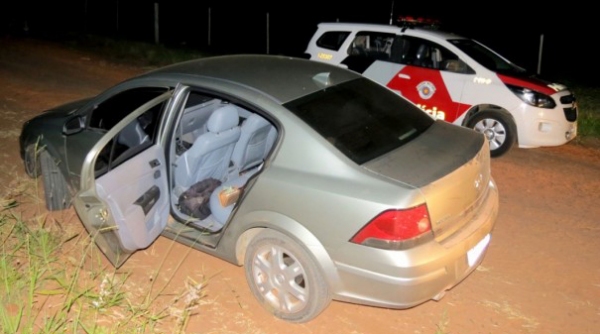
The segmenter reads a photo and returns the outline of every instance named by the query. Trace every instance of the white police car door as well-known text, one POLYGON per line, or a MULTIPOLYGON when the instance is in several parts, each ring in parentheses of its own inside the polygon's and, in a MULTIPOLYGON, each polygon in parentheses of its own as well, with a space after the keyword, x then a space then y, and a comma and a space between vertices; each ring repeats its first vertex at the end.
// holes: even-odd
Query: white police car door
POLYGON ((372 62, 361 74, 380 83, 397 92, 437 119, 453 122, 471 106, 462 103, 463 86, 473 77, 466 74, 470 69, 452 52, 438 44, 421 38, 401 35, 395 37, 393 42, 389 49, 389 58, 381 57, 372 62))
POLYGON ((115 267, 119 268, 134 251, 148 247, 160 234, 166 226, 169 213, 168 178, 164 150, 157 139, 158 124, 162 111, 173 91, 168 91, 140 106, 119 122, 100 139, 86 156, 82 169, 80 190, 74 198, 73 204, 82 222, 90 235, 104 254, 115 267), (144 130, 140 125, 141 119, 150 113, 155 123, 150 130, 144 130), (148 135, 147 131, 154 132, 148 135))

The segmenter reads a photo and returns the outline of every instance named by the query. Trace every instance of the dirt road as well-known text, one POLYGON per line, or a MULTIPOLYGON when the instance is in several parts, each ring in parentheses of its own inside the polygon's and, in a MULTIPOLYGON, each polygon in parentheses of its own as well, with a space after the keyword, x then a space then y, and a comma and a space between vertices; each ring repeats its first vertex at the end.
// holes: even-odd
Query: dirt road
MULTIPOLYGON (((487 256, 480 268, 438 302, 432 301, 408 310, 391 310, 334 302, 316 319, 310 323, 294 325, 274 319, 257 304, 246 285, 243 269, 196 251, 191 251, 162 237, 147 250, 136 253, 122 269, 133 273, 130 282, 143 282, 166 255, 168 265, 163 270, 172 274, 167 290, 176 290, 184 285, 185 277, 209 277, 204 302, 187 325, 188 333, 518 333, 555 333, 576 334, 600 332, 600 190, 600 147, 573 143, 556 148, 514 149, 506 155, 492 161, 493 175, 497 182, 501 197, 500 212, 487 256), (181 258, 183 266, 175 266, 181 258)), ((57 44, 33 40, 0 38, 0 194, 7 192, 13 180, 24 176, 17 143, 21 123, 46 108, 71 100, 97 93, 126 78, 149 69, 112 64, 92 55, 82 53, 57 44)), ((70 216, 73 224, 80 223, 70 209, 64 216, 70 216)))

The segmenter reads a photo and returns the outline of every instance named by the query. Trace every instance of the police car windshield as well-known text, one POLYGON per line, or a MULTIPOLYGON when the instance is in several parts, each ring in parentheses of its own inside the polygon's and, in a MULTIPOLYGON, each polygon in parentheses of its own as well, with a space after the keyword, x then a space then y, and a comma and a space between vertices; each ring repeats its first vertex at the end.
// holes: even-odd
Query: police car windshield
POLYGON ((360 165, 394 150, 411 141, 422 133, 434 123, 433 118, 414 105, 391 90, 364 78, 360 78, 337 85, 329 87, 285 104, 288 109, 300 118, 354 162, 360 165))
POLYGON ((454 39, 448 41, 487 69, 504 74, 522 75, 526 74, 526 70, 518 66, 517 66, 503 58, 493 51, 480 43, 470 39, 454 39))

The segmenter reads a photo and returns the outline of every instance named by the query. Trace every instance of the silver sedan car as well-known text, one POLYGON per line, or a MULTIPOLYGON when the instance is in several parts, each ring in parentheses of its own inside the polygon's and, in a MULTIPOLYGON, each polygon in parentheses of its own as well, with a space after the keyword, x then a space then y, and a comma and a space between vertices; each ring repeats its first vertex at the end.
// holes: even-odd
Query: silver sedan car
POLYGON ((21 152, 27 174, 43 179, 46 207, 57 211, 73 205, 79 218, 107 258, 119 268, 133 252, 148 247, 161 235, 245 268, 249 288, 267 311, 289 322, 307 322, 320 314, 332 300, 399 309, 412 307, 431 299, 437 300, 471 273, 481 263, 489 244, 498 211, 498 192, 490 171, 489 143, 481 133, 434 119, 408 101, 390 90, 354 72, 326 64, 282 56, 254 55, 234 55, 200 59, 171 65, 122 82, 94 97, 66 104, 42 113, 24 124, 20 138, 21 152))

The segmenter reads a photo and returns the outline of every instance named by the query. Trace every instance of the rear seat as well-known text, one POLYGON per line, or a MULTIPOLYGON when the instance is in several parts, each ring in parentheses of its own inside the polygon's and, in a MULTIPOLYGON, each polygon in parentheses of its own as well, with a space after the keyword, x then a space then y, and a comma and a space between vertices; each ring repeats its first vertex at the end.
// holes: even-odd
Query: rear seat
POLYGON ((243 172, 258 166, 262 163, 270 149, 275 139, 275 129, 272 124, 258 114, 252 114, 242 123, 240 137, 235 146, 231 157, 232 167, 230 171, 230 177, 234 178, 238 176, 243 172))
POLYGON ((221 191, 233 188, 241 188, 248 182, 249 178, 259 171, 274 143, 277 135, 277 129, 268 121, 257 114, 251 114, 242 124, 240 138, 236 144, 232 156, 232 167, 230 170, 228 180, 214 190, 211 195, 210 200, 210 208, 215 220, 220 224, 224 224, 227 220, 234 206, 235 202, 229 205, 222 205, 219 199, 219 195, 221 191))

